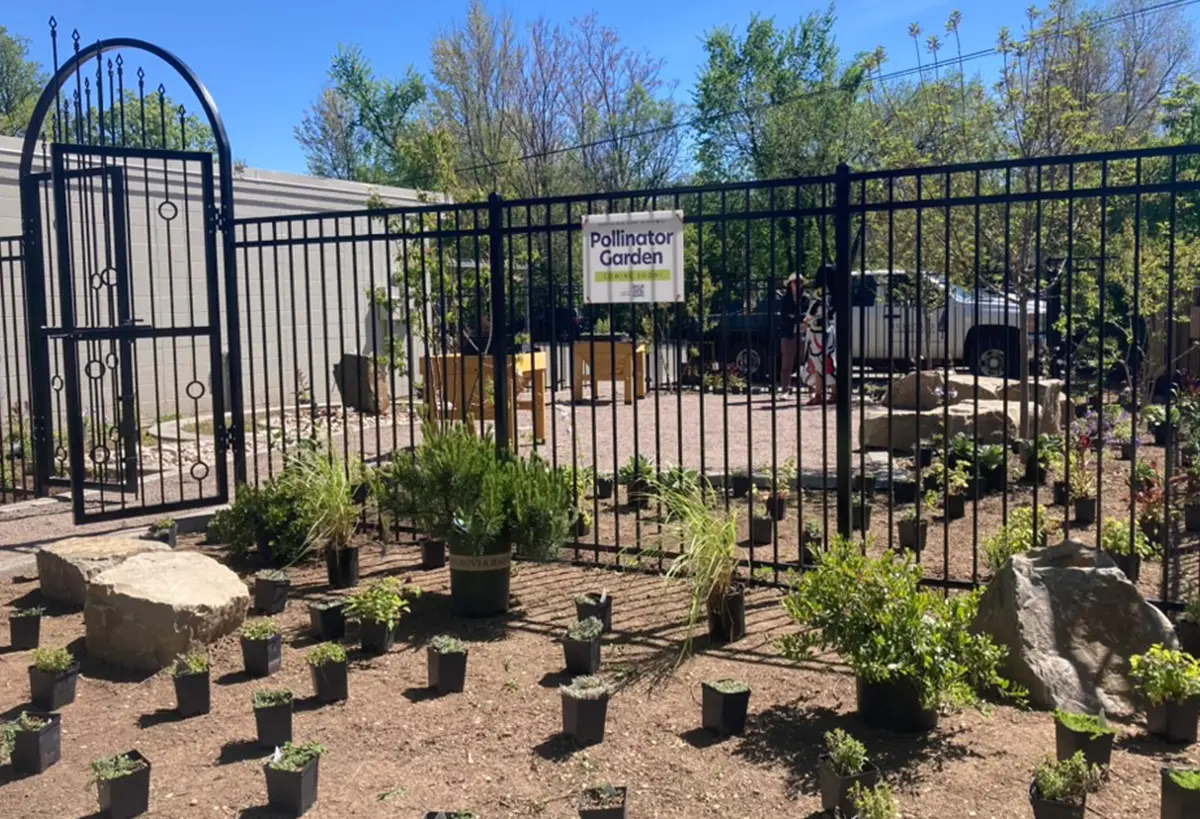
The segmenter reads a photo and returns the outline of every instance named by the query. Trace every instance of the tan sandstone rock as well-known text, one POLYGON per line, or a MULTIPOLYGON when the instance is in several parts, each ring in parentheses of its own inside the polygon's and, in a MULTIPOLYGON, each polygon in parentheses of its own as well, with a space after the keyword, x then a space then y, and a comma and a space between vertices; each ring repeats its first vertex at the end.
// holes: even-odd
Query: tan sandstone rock
POLYGON ((104 571, 120 564, 132 556, 148 552, 169 551, 169 546, 159 542, 127 536, 112 536, 72 537, 44 546, 37 551, 36 556, 41 591, 47 598, 74 605, 84 605, 88 585, 92 578, 104 571))

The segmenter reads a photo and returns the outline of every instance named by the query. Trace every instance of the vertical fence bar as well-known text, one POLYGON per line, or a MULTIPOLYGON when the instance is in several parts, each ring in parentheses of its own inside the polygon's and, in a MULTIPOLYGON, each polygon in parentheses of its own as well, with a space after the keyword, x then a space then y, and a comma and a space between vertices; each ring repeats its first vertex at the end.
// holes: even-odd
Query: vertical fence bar
POLYGON ((835 180, 835 257, 837 274, 832 287, 835 316, 835 336, 839 341, 836 350, 836 377, 837 401, 836 409, 837 449, 836 457, 837 473, 837 510, 838 532, 844 537, 850 537, 852 456, 851 449, 851 343, 853 336, 851 312, 851 214, 850 210, 851 182, 850 167, 842 162, 837 168, 835 180))
POLYGON ((503 199, 497 192, 488 196, 489 218, 489 260, 491 272, 491 317, 494 370, 494 422, 497 452, 504 453, 509 447, 507 350, 504 340, 506 323, 504 271, 503 199))

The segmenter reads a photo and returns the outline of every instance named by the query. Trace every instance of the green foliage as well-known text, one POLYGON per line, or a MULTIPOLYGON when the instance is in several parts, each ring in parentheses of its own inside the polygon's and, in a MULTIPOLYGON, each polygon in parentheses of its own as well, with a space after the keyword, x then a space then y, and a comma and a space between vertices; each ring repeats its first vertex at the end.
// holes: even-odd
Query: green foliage
POLYGON ((305 543, 311 549, 330 547, 334 549, 345 548, 356 530, 362 507, 354 500, 355 493, 364 480, 361 464, 345 463, 338 457, 321 451, 315 447, 301 446, 292 454, 280 480, 288 488, 290 497, 297 498, 300 516, 309 525, 305 543))
POLYGON ((1006 459, 1006 454, 1004 448, 998 444, 992 444, 979 447, 977 454, 977 459, 980 469, 986 471, 992 471, 1000 469, 1004 467, 1006 459))
POLYGON ((877 783, 874 787, 868 788, 860 782, 855 782, 851 788, 848 795, 855 805, 857 812, 857 819, 897 819, 899 812, 897 804, 890 786, 883 782, 877 783))
POLYGON ((40 65, 29 57, 29 39, 10 33, 6 27, 0 25, 0 135, 13 136, 23 136, 29 124, 33 109, 45 81, 40 65))
POLYGON ((1035 784, 1038 795, 1041 799, 1075 805, 1083 804, 1087 794, 1097 792, 1102 784, 1103 771, 1099 766, 1087 764, 1082 751, 1077 751, 1074 755, 1066 760, 1058 761, 1049 756, 1044 759, 1035 773, 1035 784))
POLYGON ((638 481, 647 482, 654 479, 654 469, 652 463, 645 455, 631 455, 629 460, 618 470, 618 482, 628 486, 638 481))
POLYGON ((91 764, 91 778, 88 785, 103 781, 110 781, 128 776, 145 767, 146 763, 142 760, 136 759, 125 753, 94 760, 91 764))
POLYGON ((394 628, 401 616, 411 610, 409 597, 419 597, 423 591, 418 587, 411 587, 392 577, 386 577, 363 587, 347 597, 344 609, 347 618, 384 624, 390 629, 394 628))
POLYGON ((39 732, 48 725, 48 721, 39 718, 22 711, 17 718, 0 724, 0 762, 7 760, 11 757, 17 733, 24 732, 39 732))
POLYGON ((508 534, 512 545, 520 556, 541 560, 551 560, 557 557, 558 551, 566 541, 573 523, 573 497, 568 474, 563 469, 554 469, 540 456, 534 454, 526 459, 516 458, 506 464, 508 503, 508 534))
POLYGON ((1133 553, 1144 559, 1152 557, 1159 552, 1136 523, 1132 524, 1125 518, 1110 518, 1103 521, 1101 533, 1101 548, 1111 554, 1123 556, 1133 553))
POLYGON ((711 688, 723 694, 738 694, 745 693, 750 691, 750 686, 743 681, 729 678, 723 678, 708 683, 711 688))
POLYGON ((206 652, 195 650, 179 656, 173 664, 169 667, 171 676, 175 677, 186 674, 199 674, 210 670, 211 664, 210 659, 206 652))
POLYGON ((1036 509, 1031 506, 1018 507, 1009 513, 1008 522, 999 531, 985 539, 984 544, 985 559, 990 570, 994 575, 1012 556, 1037 548, 1044 548, 1048 542, 1049 535, 1058 529, 1059 521, 1050 517, 1045 507, 1039 505, 1036 509))
POLYGON ((592 329, 593 336, 607 336, 612 334, 611 323, 608 316, 602 315, 594 321, 592 329))
POLYGON ((1110 726, 1102 713, 1096 715, 1066 711, 1061 709, 1056 709, 1053 714, 1056 721, 1072 732, 1086 735, 1093 740, 1105 735, 1116 735, 1118 731, 1110 726))
POLYGON ((819 554, 816 568, 794 577, 783 605, 792 618, 807 629, 806 633, 786 636, 779 642, 783 654, 794 660, 804 659, 814 647, 836 650, 862 680, 873 683, 905 679, 914 685, 924 707, 975 705, 980 703, 979 691, 997 690, 1019 699, 1023 694, 997 673, 1007 649, 996 645, 989 636, 972 633, 971 625, 978 607, 980 591, 947 597, 919 585, 924 572, 907 553, 902 557, 886 551, 880 558, 866 558, 858 544, 839 536, 819 554))
POLYGON ((1195 791, 1200 791, 1200 770, 1192 769, 1168 769, 1168 776, 1176 785, 1186 790, 1195 791))
POLYGON ((686 493, 694 491, 701 487, 702 477, 699 471, 682 465, 675 465, 668 468, 659 478, 659 486, 667 490, 686 493))
POLYGON ((1185 601, 1183 613, 1181 615, 1182 619, 1195 624, 1200 624, 1200 595, 1194 587, 1185 601))
POLYGON ((568 628, 566 632, 566 639, 570 641, 585 642, 599 638, 603 630, 603 624, 597 617, 589 617, 582 620, 572 623, 568 628))
POLYGON ((38 648, 33 650, 32 657, 34 667, 40 672, 59 674, 68 671, 76 661, 73 655, 65 648, 38 648))
POLYGON ((176 520, 169 518, 165 518, 154 522, 150 525, 149 530, 152 534, 164 534, 170 531, 176 524, 176 520))
POLYGON ((208 526, 208 539, 213 542, 228 544, 235 555, 244 555, 257 547, 267 547, 277 559, 288 565, 299 561, 307 554, 310 525, 304 514, 298 487, 279 475, 258 487, 247 484, 238 485, 233 503, 229 508, 218 511, 208 526))
POLYGON ((316 758, 324 754, 326 750, 323 745, 315 741, 311 741, 303 743, 286 742, 281 748, 277 748, 275 753, 271 758, 268 764, 270 768, 280 771, 293 772, 299 771, 316 758))
POLYGON ((441 654, 463 654, 467 653, 467 646, 463 641, 448 635, 437 635, 430 640, 429 647, 434 653, 441 654))
POLYGON ((294 693, 288 689, 261 689, 255 691, 252 696, 252 707, 256 709, 272 707, 290 704, 294 701, 294 693))
POLYGON ((591 700, 602 699, 610 695, 612 687, 601 677, 593 675, 586 675, 574 678, 570 684, 560 686, 560 692, 569 697, 579 700, 591 700))
POLYGON ((320 667, 330 663, 345 663, 347 659, 347 653, 341 645, 333 642, 325 642, 312 647, 306 654, 306 660, 311 667, 320 667))
POLYGON ((839 728, 824 734, 824 741, 831 766, 838 776, 847 777, 856 775, 862 772, 867 765, 868 759, 865 745, 855 738, 839 728))
POLYGON ((13 609, 10 613, 10 619, 18 619, 28 617, 39 617, 45 614, 45 607, 39 606, 20 608, 13 609))
POLYGON ((1139 689, 1154 706, 1167 702, 1181 702, 1200 695, 1200 662, 1185 652, 1169 649, 1160 644, 1154 644, 1144 655, 1135 655, 1130 658, 1130 675, 1139 689))
POLYGON ((264 618, 244 624, 240 632, 240 636, 244 639, 251 641, 264 641, 270 638, 281 634, 281 630, 278 624, 272 618, 264 618))
POLYGON ((289 577, 283 570, 275 569, 265 569, 255 572, 255 578, 257 579, 279 583, 289 581, 289 577))

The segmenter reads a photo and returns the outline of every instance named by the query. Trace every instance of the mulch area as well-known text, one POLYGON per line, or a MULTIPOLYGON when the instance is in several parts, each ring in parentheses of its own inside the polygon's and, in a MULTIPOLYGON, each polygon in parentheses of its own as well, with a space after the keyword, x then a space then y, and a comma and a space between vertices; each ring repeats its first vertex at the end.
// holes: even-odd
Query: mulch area
MULTIPOLYGON (((896 788, 904 816, 925 819, 1028 816, 1028 779, 1040 758, 1055 747, 1051 716, 998 705, 990 716, 969 712, 944 717, 938 731, 924 737, 868 731, 855 716, 854 679, 834 655, 796 665, 779 658, 772 642, 792 628, 773 589, 754 589, 748 597, 748 637, 735 644, 713 648, 698 638, 694 657, 680 663, 685 603, 681 588, 642 574, 552 565, 519 564, 512 588, 518 602, 508 618, 487 621, 460 620, 449 613, 448 570, 420 571, 418 551, 410 546, 368 547, 362 553, 363 580, 394 574, 426 589, 399 627, 396 648, 381 658, 353 655, 348 702, 317 707, 303 653, 313 642, 304 600, 327 593, 323 567, 315 564, 294 571, 294 596, 279 619, 285 634, 283 669, 268 681, 244 679, 236 636, 213 645, 212 714, 185 720, 175 718, 172 682, 162 674, 142 680, 85 659, 76 702, 63 710, 63 760, 39 777, 14 780, 10 767, 0 768, 0 815, 38 819, 91 816, 96 810, 95 788, 87 788, 88 763, 97 757, 136 748, 153 762, 151 816, 162 817, 265 817, 266 792, 249 700, 255 688, 288 686, 298 694, 295 737, 320 741, 329 750, 320 763, 320 797, 310 817, 422 816, 429 809, 472 809, 484 817, 575 817, 575 797, 585 787, 602 783, 629 786, 631 818, 819 817, 816 768, 823 732, 840 726, 859 736, 896 788), (581 750, 560 735, 563 656, 556 638, 574 616, 573 595, 603 588, 614 596, 614 633, 605 637, 602 671, 617 683, 604 743, 581 750), (734 676, 751 682, 750 719, 745 736, 718 741, 700 730, 699 682, 734 676), (437 633, 452 633, 471 643, 466 693, 433 699, 426 690, 424 643, 437 633)), ((1119 819, 1157 815, 1162 764, 1200 764, 1200 747, 1176 749, 1146 737, 1135 721, 1122 725, 1109 783, 1089 804, 1096 816, 1119 819)), ((0 654, 0 706, 9 717, 19 712, 28 695, 27 652, 0 654)), ((42 645, 67 645, 84 655, 82 614, 54 608, 43 622, 42 645)), ((37 602, 36 580, 0 582, 0 599, 7 605, 37 602)))

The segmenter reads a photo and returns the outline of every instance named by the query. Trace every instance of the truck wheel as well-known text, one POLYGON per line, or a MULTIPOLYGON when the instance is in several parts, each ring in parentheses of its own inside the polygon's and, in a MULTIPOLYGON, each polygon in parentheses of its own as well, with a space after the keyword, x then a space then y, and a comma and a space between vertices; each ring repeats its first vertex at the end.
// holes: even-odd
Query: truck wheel
POLYGON ((983 377, 1007 378, 1012 379, 1020 377, 1018 348, 1015 340, 1007 332, 984 330, 973 337, 970 353, 967 357, 973 373, 983 377))

